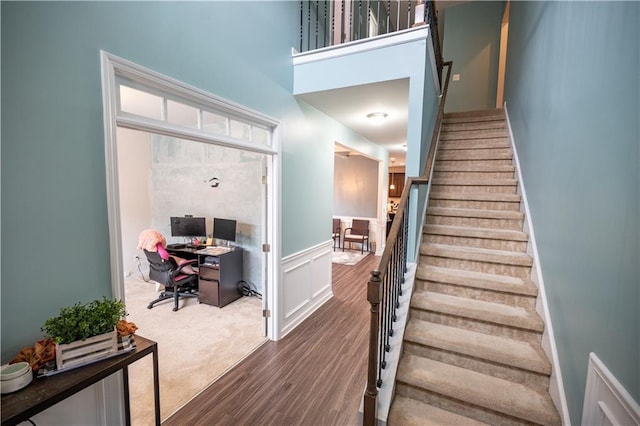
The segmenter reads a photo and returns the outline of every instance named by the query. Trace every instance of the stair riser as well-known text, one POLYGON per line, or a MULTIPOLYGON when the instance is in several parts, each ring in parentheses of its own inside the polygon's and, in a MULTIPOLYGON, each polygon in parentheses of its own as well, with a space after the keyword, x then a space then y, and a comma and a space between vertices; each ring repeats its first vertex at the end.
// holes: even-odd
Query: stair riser
POLYGON ((526 252, 528 243, 519 241, 503 240, 483 238, 459 237, 460 236, 440 235, 427 233, 427 238, 425 242, 438 244, 481 248, 510 251, 526 252))
POLYGON ((509 136, 506 130, 470 130, 468 131, 457 131, 449 132, 443 131, 440 136, 440 140, 467 140, 471 139, 504 138, 509 136))
POLYGON ((477 150, 454 150, 442 151, 437 154, 438 160, 512 160, 513 157, 510 149, 479 149, 477 150))
POLYGON ((523 220, 511 219, 494 219, 466 217, 444 216, 438 216, 428 215, 426 219, 427 224, 447 225, 456 226, 476 227, 498 229, 508 229, 521 231, 523 228, 523 220))
POLYGON ((530 278, 531 267, 525 266, 520 266, 480 261, 466 260, 451 258, 431 256, 421 255, 420 262, 423 262, 427 265, 435 266, 454 269, 460 269, 487 273, 491 274, 509 276, 521 278, 530 278))
POLYGON ((515 168, 512 164, 502 165, 481 165, 481 164, 461 166, 454 167, 449 165, 445 162, 440 165, 437 161, 434 167, 434 171, 441 172, 447 172, 445 171, 454 172, 460 171, 463 172, 507 172, 514 173, 515 178, 515 168))
POLYGON ((464 329, 487 334, 509 338, 539 345, 541 342, 541 333, 526 329, 508 327, 504 325, 491 323, 470 318, 466 318, 437 312, 424 310, 415 308, 411 308, 410 314, 412 318, 464 329))
POLYGON ((485 167, 496 166, 513 165, 513 159, 483 159, 469 160, 471 159, 463 160, 446 160, 438 158, 435 164, 440 166, 449 167, 485 167))
POLYGON ((505 202, 483 201, 456 200, 446 199, 431 199, 429 202, 429 207, 461 208, 472 209, 494 210, 507 211, 520 211, 520 202, 505 202))
POLYGON ((462 193, 477 193, 490 194, 494 193, 501 194, 517 194, 517 185, 446 185, 434 184, 432 186, 432 190, 436 191, 462 193))
POLYGON ((503 304, 516 307, 520 307, 532 310, 535 310, 535 305, 536 301, 535 297, 502 292, 494 290, 489 290, 472 287, 463 286, 425 280, 415 280, 416 289, 445 294, 471 299, 503 304))
POLYGON ((436 348, 405 341, 403 348, 403 352, 431 359, 493 376, 499 378, 516 382, 540 391, 547 391, 549 387, 549 377, 545 375, 502 364, 498 364, 490 360, 486 360, 452 352, 436 348))
POLYGON ((484 139, 462 140, 451 140, 441 141, 437 147, 441 150, 447 150, 482 149, 509 149, 510 147, 509 141, 505 138, 497 138, 495 139, 484 139))
POLYGON ((470 404, 422 389, 416 388, 399 381, 396 384, 396 394, 415 399, 432 405, 445 410, 481 421, 488 424, 504 426, 519 426, 531 424, 525 421, 514 418, 479 406, 470 404))
POLYGON ((514 178, 514 172, 470 172, 458 171, 454 172, 448 171, 443 172, 439 171, 434 171, 433 177, 437 179, 510 179, 514 178))
POLYGON ((448 123, 443 126, 443 131, 449 132, 454 131, 484 130, 499 130, 506 131, 506 128, 504 120, 490 120, 490 121, 458 123, 448 123))

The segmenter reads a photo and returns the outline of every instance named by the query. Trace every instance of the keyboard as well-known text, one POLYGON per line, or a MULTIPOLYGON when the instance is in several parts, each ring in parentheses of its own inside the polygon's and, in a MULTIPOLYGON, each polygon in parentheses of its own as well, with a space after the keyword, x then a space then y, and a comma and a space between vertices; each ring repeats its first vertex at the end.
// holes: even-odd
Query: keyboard
POLYGON ((201 249, 206 247, 206 245, 198 245, 192 244, 188 244, 187 243, 186 248, 195 249, 201 249))
POLYGON ((169 249, 180 249, 185 247, 185 244, 175 243, 173 244, 168 244, 167 247, 169 249))

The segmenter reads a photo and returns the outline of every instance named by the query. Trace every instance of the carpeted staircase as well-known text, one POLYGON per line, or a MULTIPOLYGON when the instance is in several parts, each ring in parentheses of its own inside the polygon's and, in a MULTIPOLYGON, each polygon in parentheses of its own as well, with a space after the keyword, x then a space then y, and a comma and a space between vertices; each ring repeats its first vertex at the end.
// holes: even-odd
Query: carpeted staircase
POLYGON ((551 365, 540 346, 544 323, 535 310, 537 287, 530 281, 532 258, 526 253, 528 236, 523 230, 524 217, 503 110, 446 114, 437 154, 417 274, 396 382, 395 394, 388 420, 389 425, 426 425, 525 424, 560 425, 561 420, 548 392, 551 365))

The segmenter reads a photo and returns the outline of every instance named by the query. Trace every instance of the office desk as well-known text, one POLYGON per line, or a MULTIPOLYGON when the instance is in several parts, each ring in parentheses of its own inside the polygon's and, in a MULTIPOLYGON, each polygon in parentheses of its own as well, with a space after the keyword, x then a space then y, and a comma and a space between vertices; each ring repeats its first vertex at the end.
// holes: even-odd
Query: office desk
POLYGON ((155 424, 160 425, 160 410, 157 343, 135 334, 136 349, 95 363, 50 376, 36 379, 26 387, 16 392, 1 396, 1 417, 2 425, 14 425, 27 420, 31 417, 120 370, 123 372, 123 384, 126 426, 131 424, 130 411, 128 372, 127 367, 134 362, 149 354, 153 356, 154 399, 155 407, 155 424))
POLYGON ((199 271, 198 289, 199 297, 199 302, 222 308, 226 305, 240 298, 242 294, 238 289, 238 284, 243 278, 243 249, 240 247, 234 247, 229 251, 225 253, 214 254, 206 253, 206 251, 198 248, 194 249, 190 248, 174 248, 167 246, 167 252, 173 255, 187 259, 197 259, 199 271))

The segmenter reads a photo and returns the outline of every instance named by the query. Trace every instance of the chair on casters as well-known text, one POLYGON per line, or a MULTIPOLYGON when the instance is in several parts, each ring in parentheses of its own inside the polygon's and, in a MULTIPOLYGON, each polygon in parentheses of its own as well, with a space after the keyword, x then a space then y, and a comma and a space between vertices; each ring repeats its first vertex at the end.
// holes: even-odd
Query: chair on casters
POLYGON ((179 310, 179 298, 198 297, 197 291, 198 285, 198 275, 194 274, 190 274, 183 271, 187 266, 192 266, 197 263, 197 260, 193 260, 182 263, 178 266, 175 260, 171 256, 165 261, 158 252, 152 252, 145 249, 144 252, 149 263, 150 268, 149 273, 149 279, 164 285, 165 289, 156 300, 154 300, 148 304, 147 308, 151 309, 156 303, 173 298, 174 302, 173 312, 179 310))
POLYGON ((368 251, 369 235, 369 221, 365 220, 353 219, 351 227, 345 229, 343 239, 343 244, 342 248, 343 252, 348 241, 351 249, 351 242, 361 243, 361 253, 365 252, 363 251, 366 243, 368 251))
POLYGON ((336 240, 338 248, 340 248, 341 226, 341 220, 338 218, 333 218, 332 232, 333 244, 333 249, 335 252, 336 246, 336 240))

